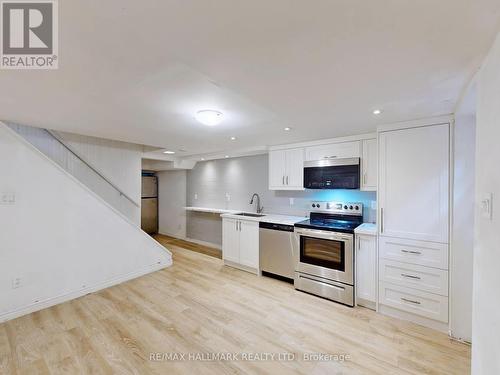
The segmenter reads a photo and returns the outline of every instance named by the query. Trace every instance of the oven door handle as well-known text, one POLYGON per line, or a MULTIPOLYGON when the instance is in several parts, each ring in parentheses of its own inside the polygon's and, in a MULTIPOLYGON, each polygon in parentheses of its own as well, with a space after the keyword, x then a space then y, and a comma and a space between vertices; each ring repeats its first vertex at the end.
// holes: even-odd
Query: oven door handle
POLYGON ((295 228, 295 233, 300 236, 300 235, 329 240, 346 241, 352 240, 354 236, 347 234, 340 234, 326 231, 306 229, 300 228, 301 229, 295 228))

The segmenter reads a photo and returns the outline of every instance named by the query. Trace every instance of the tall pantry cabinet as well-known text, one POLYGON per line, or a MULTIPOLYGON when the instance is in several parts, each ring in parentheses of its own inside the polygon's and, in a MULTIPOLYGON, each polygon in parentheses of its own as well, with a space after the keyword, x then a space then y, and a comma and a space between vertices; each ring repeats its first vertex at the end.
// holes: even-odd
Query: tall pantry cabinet
POLYGON ((450 177, 450 123, 379 132, 379 306, 380 311, 417 322, 437 329, 446 330, 448 321, 449 222, 450 177))

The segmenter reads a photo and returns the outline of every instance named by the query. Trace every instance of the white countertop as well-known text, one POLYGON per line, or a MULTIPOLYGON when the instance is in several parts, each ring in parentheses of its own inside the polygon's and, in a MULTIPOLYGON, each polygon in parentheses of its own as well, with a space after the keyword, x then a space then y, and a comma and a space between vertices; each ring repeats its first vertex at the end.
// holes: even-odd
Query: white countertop
POLYGON ((373 235, 374 237, 377 233, 377 225, 372 223, 363 223, 354 230, 355 234, 373 235))
POLYGON ((232 213, 239 213, 243 211, 239 210, 235 210, 223 209, 216 208, 198 207, 192 206, 190 207, 185 207, 186 211, 206 212, 207 213, 217 213, 221 214, 232 213))
MULTIPOLYGON (((282 215, 276 214, 270 214, 262 213, 266 216, 258 217, 250 217, 237 215, 233 213, 227 213, 220 216, 226 218, 232 218, 241 220, 272 223, 288 225, 292 225, 296 223, 307 219, 307 217, 295 216, 282 215)), ((238 212, 244 212, 243 210, 238 212)))

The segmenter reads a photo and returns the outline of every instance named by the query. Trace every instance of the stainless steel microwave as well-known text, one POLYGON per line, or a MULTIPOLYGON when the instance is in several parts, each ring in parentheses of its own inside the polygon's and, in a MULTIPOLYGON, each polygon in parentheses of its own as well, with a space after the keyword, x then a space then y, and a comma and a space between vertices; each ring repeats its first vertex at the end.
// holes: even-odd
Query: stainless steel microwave
POLYGON ((360 158, 331 158, 315 161, 306 161, 304 164, 304 188, 309 189, 359 189, 360 185, 360 158))

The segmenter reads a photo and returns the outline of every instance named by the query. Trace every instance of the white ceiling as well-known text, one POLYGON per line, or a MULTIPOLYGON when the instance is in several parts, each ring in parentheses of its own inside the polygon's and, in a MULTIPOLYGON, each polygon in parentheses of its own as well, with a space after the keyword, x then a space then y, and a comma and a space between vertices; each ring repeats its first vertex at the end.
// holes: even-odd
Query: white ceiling
POLYGON ((377 124, 452 113, 464 87, 478 67, 494 38, 500 22, 500 2, 496 0, 250 0, 84 0, 59 2, 60 33, 59 71, 0 71, 0 118, 24 124, 150 145, 176 150, 179 156, 220 152, 374 131, 377 124), (195 111, 208 108, 222 110, 226 120, 218 127, 206 127, 192 119, 195 111), (371 113, 376 107, 385 111, 378 118, 371 113), (283 132, 283 126, 293 127, 292 132, 283 132), (230 136, 238 137, 237 141, 229 141, 230 136))

